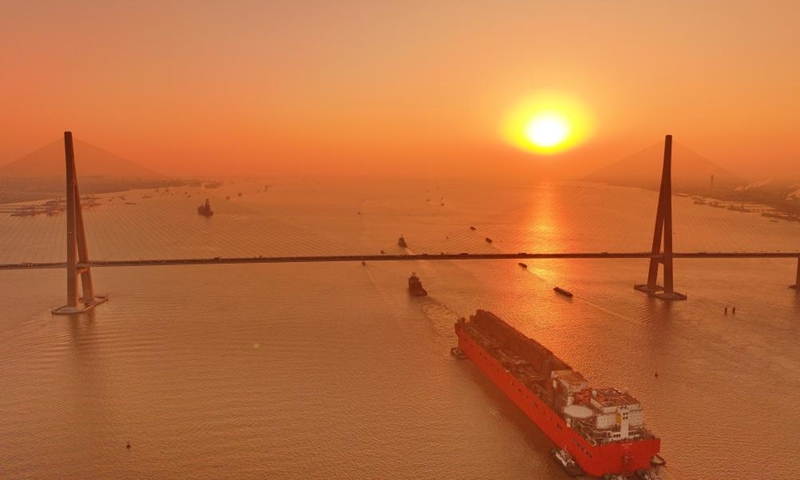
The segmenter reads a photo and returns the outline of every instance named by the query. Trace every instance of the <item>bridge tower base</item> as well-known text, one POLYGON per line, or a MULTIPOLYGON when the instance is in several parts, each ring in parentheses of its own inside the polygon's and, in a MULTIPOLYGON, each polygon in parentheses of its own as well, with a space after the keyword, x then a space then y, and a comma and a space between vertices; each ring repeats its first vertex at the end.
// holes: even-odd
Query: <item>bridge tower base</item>
POLYGON ((673 286, 672 210, 671 166, 672 136, 668 134, 665 139, 665 146, 661 181, 652 249, 653 256, 650 260, 647 283, 634 285, 635 289, 664 300, 687 300, 687 295, 675 292, 673 286), (664 264, 664 285, 660 287, 657 283, 659 264, 664 264), (665 251, 661 252, 662 242, 665 251))
POLYGON ((83 313, 108 300, 108 296, 95 296, 93 286, 90 269, 86 264, 89 260, 79 191, 75 166, 72 132, 64 132, 66 163, 67 262, 67 304, 52 310, 52 314, 66 315, 83 313), (80 276, 83 297, 79 298, 78 287, 78 276, 80 276))

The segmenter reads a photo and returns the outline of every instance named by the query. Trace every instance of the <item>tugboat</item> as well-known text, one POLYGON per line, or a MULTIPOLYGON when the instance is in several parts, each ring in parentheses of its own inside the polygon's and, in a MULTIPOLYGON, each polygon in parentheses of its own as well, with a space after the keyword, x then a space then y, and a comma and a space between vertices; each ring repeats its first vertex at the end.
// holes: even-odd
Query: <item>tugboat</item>
POLYGON ((398 246, 402 248, 407 248, 407 244, 402 234, 400 235, 398 242, 398 246))
POLYGON ((427 291, 423 287, 421 281, 413 271, 408 280, 408 286, 409 294, 416 296, 427 296, 427 291))
POLYGON ((584 472, 567 451, 566 449, 551 449, 551 454, 564 469, 570 477, 575 477, 580 476, 584 474, 584 472))
POLYGON ((206 199, 205 204, 198 207, 198 214, 202 216, 209 217, 211 217, 214 213, 211 209, 209 199, 206 199))
POLYGON ((662 477, 658 475, 657 471, 653 470, 649 470, 647 471, 641 471, 637 472, 638 478, 642 479, 643 480, 661 480, 662 477))

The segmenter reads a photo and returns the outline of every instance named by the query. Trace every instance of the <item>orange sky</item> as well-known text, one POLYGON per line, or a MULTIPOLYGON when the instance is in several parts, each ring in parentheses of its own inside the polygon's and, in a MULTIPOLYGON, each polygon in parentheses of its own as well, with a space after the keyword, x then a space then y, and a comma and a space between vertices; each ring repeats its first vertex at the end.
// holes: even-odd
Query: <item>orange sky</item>
POLYGON ((70 1, 4 2, 0 16, 0 164, 11 161, 58 138, 67 128, 85 141, 170 175, 290 172, 401 173, 409 171, 511 174, 539 165, 581 173, 641 150, 671 133, 679 141, 725 167, 747 174, 800 173, 800 28, 800 1, 624 1, 620 0, 516 1, 253 1, 70 1), (504 114, 521 99, 544 90, 557 90, 580 100, 594 113, 594 136, 580 147, 548 158, 522 152, 506 144, 500 132, 504 114))

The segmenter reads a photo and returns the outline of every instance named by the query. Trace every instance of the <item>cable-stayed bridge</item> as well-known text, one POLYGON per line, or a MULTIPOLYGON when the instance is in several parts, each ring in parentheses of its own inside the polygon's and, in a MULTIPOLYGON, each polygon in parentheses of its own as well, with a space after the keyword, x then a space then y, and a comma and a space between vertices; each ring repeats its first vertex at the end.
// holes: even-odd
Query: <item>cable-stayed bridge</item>
MULTIPOLYGON (((72 134, 66 133, 64 142, 67 161, 66 198, 0 207, 20 216, 55 216, 33 224, 0 224, 6 255, 0 254, 0 270, 66 268, 68 275, 68 305, 56 313, 75 313, 94 306, 103 299, 94 297, 91 276, 91 267, 178 265, 207 265, 257 263, 496 260, 509 259, 648 259, 647 281, 636 288, 665 300, 686 299, 674 287, 673 259, 776 258, 798 259, 796 284, 800 284, 800 253, 795 242, 769 247, 769 251, 750 251, 753 245, 765 245, 751 222, 742 222, 730 217, 717 226, 701 251, 698 242, 686 241, 689 232, 699 232, 706 223, 719 221, 719 215, 685 216, 679 235, 673 231, 672 158, 672 138, 668 136, 664 145, 661 181, 656 206, 652 201, 652 193, 635 189, 626 190, 635 200, 619 205, 602 205, 631 224, 615 230, 603 229, 587 208, 580 208, 563 223, 554 222, 556 204, 537 208, 521 207, 475 224, 479 228, 460 226, 447 230, 445 238, 409 241, 409 248, 385 247, 379 253, 364 245, 354 246, 328 233, 315 233, 281 217, 302 216, 302 211, 291 211, 288 203, 276 205, 273 217, 256 216, 252 211, 226 202, 227 215, 218 215, 205 222, 181 223, 211 189, 193 193, 170 191, 167 182, 156 188, 157 193, 129 192, 86 197, 79 194, 72 134), (554 240, 553 230, 591 230, 596 226, 595 241, 567 242, 554 240), (519 238, 482 238, 483 232, 501 229, 504 224, 532 224, 531 231, 516 234, 519 238), (129 214, 135 207, 145 209, 150 197, 170 192, 170 202, 162 202, 138 215, 129 214), (132 237, 146 231, 155 232, 152 239, 139 236, 144 242, 127 241, 124 248, 113 249, 108 246, 121 244, 119 236, 132 237), (739 242, 721 242, 732 249, 709 249, 707 245, 719 245, 719 233, 739 242), (651 231, 651 248, 643 250, 641 237, 651 231), (639 232, 640 241, 631 242, 631 231, 639 232), (597 250, 578 252, 587 245, 597 245, 597 250), (673 245, 674 240, 688 250, 678 251, 673 245), (41 252, 47 249, 48 261, 41 261, 41 252), (604 251, 612 244, 623 251, 604 251), (656 211, 655 230, 651 216, 654 206, 656 211), (663 267, 663 282, 658 283, 659 270, 663 267), (543 240, 531 243, 530 237, 543 240)), ((598 201, 614 202, 607 197, 594 197, 576 188, 570 202, 587 207, 598 201)), ((318 210, 327 208, 323 197, 302 200, 309 203, 305 207, 318 210)), ((427 205, 446 207, 444 197, 436 198, 437 192, 428 192, 427 205)), ((330 226, 352 222, 331 209, 330 226)), ((405 214, 403 205, 388 205, 388 213, 405 214)), ((354 209, 370 209, 364 198, 353 202, 354 209)), ((265 193, 271 185, 252 186, 259 193, 265 193)), ((442 213, 437 218, 446 226, 449 217, 442 213)), ((684 208, 689 198, 682 198, 678 208, 684 208)), ((745 209, 731 203, 728 210, 745 209)))

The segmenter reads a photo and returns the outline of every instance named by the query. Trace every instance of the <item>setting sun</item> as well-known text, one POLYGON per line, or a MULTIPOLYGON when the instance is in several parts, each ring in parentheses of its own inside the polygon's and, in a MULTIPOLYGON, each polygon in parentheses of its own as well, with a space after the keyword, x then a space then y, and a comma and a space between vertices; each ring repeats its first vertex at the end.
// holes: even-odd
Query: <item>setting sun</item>
POLYGON ((543 148, 548 148, 556 146, 566 140, 569 134, 569 125, 566 119, 556 113, 547 113, 539 116, 532 119, 525 128, 524 134, 533 144, 543 148))
POLYGON ((591 132, 590 123, 590 116, 587 109, 579 102, 570 97, 559 94, 547 93, 542 93, 518 103, 507 116, 503 129, 503 134, 507 142, 520 149, 539 154, 555 154, 581 144, 589 138, 591 132))

